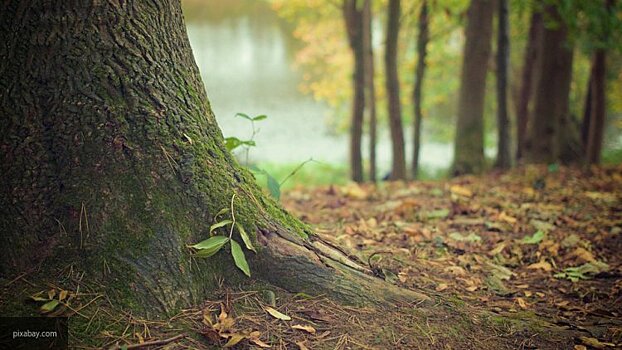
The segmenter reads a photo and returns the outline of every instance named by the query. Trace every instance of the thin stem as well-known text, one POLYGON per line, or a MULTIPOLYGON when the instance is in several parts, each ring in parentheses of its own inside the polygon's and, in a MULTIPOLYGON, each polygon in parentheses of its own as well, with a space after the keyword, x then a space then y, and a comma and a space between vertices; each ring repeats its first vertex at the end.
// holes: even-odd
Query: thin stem
POLYGON ((231 240, 236 221, 234 213, 234 199, 236 195, 234 192, 231 199, 230 210, 231 208, 231 214, 232 220, 231 227, 229 235, 229 240, 230 238, 231 240))

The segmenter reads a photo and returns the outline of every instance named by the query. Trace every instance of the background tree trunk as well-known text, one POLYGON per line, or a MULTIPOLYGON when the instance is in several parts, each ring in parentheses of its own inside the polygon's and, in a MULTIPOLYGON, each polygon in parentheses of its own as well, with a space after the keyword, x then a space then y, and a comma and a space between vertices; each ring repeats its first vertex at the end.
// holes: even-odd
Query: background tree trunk
POLYGON ((376 174, 377 168, 376 154, 377 132, 376 98, 375 87, 375 78, 374 57, 372 35, 372 21, 371 0, 365 0, 363 10, 363 33, 365 81, 365 94, 366 110, 368 115, 369 127, 369 181, 376 182, 377 178, 376 174))
POLYGON ((414 179, 418 179, 419 165, 419 157, 421 144, 422 112, 422 89, 424 76, 426 65, 427 46, 429 39, 429 29, 428 6, 427 0, 424 0, 421 6, 419 17, 419 29, 417 41, 417 49, 418 59, 415 74, 415 85, 413 91, 414 121, 414 126, 413 130, 414 134, 413 139, 414 145, 413 152, 412 175, 414 179))
POLYGON ((539 42, 543 27, 542 14, 534 9, 530 22, 527 46, 525 52, 523 67, 521 78, 521 83, 519 100, 517 104, 516 117, 517 122, 516 133, 517 144, 516 153, 516 159, 519 160, 523 157, 526 142, 530 111, 530 103, 532 98, 535 76, 535 69, 537 60, 540 55, 539 50, 540 47, 539 42))
POLYGON ((385 57, 386 81, 386 85, 388 104, 388 111, 392 145, 392 166, 390 179, 394 180, 402 180, 406 179, 405 151, 404 136, 402 121, 399 81, 397 67, 397 49, 399 30, 399 24, 401 9, 400 0, 389 0, 388 11, 388 18, 386 42, 385 57))
POLYGON ((497 155, 495 166, 502 169, 508 169, 511 165, 511 161, 510 146, 511 142, 509 130, 510 130, 510 123, 508 115, 507 100, 507 95, 509 60, 510 49, 509 42, 509 12, 507 0, 499 0, 498 7, 498 16, 497 67, 497 124, 498 132, 497 155))
POLYGON ((353 181, 362 182, 363 178, 362 150, 361 151, 365 102, 365 69, 364 62, 365 58, 363 28, 363 10, 357 6, 357 0, 345 0, 343 6, 343 15, 345 20, 349 43, 353 53, 354 59, 353 86, 354 95, 352 105, 352 110, 350 132, 350 159, 351 177, 353 181))
MULTIPOLYGON (((232 205, 236 220, 250 233, 259 253, 247 253, 253 276, 290 290, 329 295, 355 303, 408 299, 414 296, 371 276, 370 271, 312 235, 306 240, 309 229, 260 192, 249 172, 238 166, 224 146, 224 140, 213 115, 189 45, 179 1, 86 3, 78 1, 49 2, 20 0, 0 4, 0 36, 5 40, 0 49, 0 174, 0 278, 10 278, 24 271, 31 271, 43 279, 73 273, 69 278, 53 282, 61 287, 79 275, 82 283, 104 292, 118 304, 142 314, 172 314, 181 307, 200 301, 215 288, 220 277, 233 285, 249 281, 235 267, 226 249, 208 259, 194 259, 186 245, 205 239, 218 211, 232 205)), ((241 241, 236 231, 234 239, 241 241)))
POLYGON ((600 161, 600 157, 602 146, 606 113, 606 91, 605 87, 606 83, 606 53, 604 49, 597 49, 594 55, 591 71, 590 84, 590 104, 589 131, 587 141, 586 155, 588 164, 598 164, 600 161))
POLYGON ((453 170, 454 175, 480 172, 484 165, 484 127, 483 118, 486 80, 488 61, 490 56, 492 33, 492 22, 494 6, 493 1, 485 0, 473 0, 468 10, 465 34, 466 38, 462 70, 455 146, 453 170))
POLYGON ((545 27, 542 32, 540 51, 541 55, 536 70, 536 82, 533 113, 525 156, 528 161, 534 163, 552 163, 561 159, 569 142, 571 134, 569 119, 569 95, 572 72, 573 51, 567 47, 567 29, 560 17, 555 6, 548 6, 545 10, 548 16, 558 24, 555 28, 545 27))

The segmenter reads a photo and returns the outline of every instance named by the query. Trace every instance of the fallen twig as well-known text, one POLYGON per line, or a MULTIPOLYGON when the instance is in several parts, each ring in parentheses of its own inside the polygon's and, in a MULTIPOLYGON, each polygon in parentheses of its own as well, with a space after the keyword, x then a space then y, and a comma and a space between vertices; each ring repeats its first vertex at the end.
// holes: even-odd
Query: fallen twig
POLYGON ((184 334, 180 334, 178 335, 167 339, 154 341, 145 342, 137 344, 132 344, 125 346, 122 347, 118 345, 116 345, 110 348, 110 350, 131 349, 136 349, 144 347, 164 345, 175 341, 186 337, 186 335, 184 334))

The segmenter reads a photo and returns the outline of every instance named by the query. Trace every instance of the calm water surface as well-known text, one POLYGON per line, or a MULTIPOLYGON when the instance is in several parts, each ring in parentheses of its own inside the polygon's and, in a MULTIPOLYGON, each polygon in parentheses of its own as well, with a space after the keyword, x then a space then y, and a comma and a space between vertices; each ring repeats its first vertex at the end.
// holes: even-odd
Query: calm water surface
MULTIPOLYGON (((248 122, 233 116, 238 112, 254 115, 265 114, 269 118, 256 124, 260 130, 256 138, 257 147, 251 150, 250 157, 254 162, 297 163, 310 158, 329 163, 348 163, 348 135, 335 135, 323 121, 331 111, 327 105, 301 93, 298 88, 302 75, 293 67, 296 44, 287 25, 280 20, 267 3, 260 1, 224 1, 186 2, 184 6, 188 33, 193 51, 213 109, 224 135, 245 139, 251 136, 251 127, 248 122)), ((446 167, 451 163, 452 149, 448 144, 424 143, 421 164, 431 170, 446 167)), ((382 173, 390 167, 390 148, 388 133, 384 129, 378 147, 379 168, 382 173)))

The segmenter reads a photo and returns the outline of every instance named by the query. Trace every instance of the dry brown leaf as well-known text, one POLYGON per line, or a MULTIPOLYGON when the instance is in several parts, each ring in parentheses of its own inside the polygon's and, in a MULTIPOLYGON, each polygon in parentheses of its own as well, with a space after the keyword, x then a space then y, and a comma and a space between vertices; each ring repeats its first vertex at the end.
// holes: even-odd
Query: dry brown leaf
POLYGON ((265 311, 275 318, 285 321, 287 321, 291 320, 291 317, 276 310, 276 309, 269 307, 264 307, 265 311))
POLYGON ((527 309, 528 305, 526 301, 523 298, 519 297, 518 297, 514 300, 516 300, 519 306, 523 309, 527 309))
POLYGON ((541 260, 540 262, 532 264, 527 266, 528 269, 541 269, 547 272, 549 272, 553 270, 552 265, 548 262, 544 260, 541 260))
POLYGON ((258 331, 254 331, 249 334, 248 339, 249 341, 262 348, 271 348, 271 345, 267 344, 259 339, 259 337, 261 333, 258 331))
POLYGON ((511 224, 515 224, 517 221, 517 219, 509 215, 504 212, 501 212, 498 217, 498 219, 506 222, 511 224))
POLYGON ((592 347, 599 349, 603 349, 609 347, 615 347, 616 345, 612 343, 602 342, 595 338, 590 337, 580 336, 580 340, 585 344, 592 347))
POLYGON ((295 329, 302 330, 307 332, 311 334, 315 334, 316 332, 315 328, 308 326, 297 324, 298 325, 293 325, 292 328, 295 329))
POLYGON ((438 284, 436 288, 434 289, 438 292, 440 292, 448 288, 448 284, 444 283, 439 283, 441 284, 438 284))
POLYGON ((488 253, 490 256, 494 256, 499 254, 504 250, 506 246, 506 242, 502 242, 498 244, 493 249, 488 252, 488 253))
POLYGON ((305 344, 306 343, 306 339, 305 341, 296 342, 296 346, 297 344, 299 348, 299 350, 309 350, 309 348, 307 348, 305 344))
POLYGON ((235 345, 241 341, 242 340, 246 338, 246 336, 241 334, 235 333, 233 334, 231 334, 229 339, 225 345, 224 344, 225 349, 227 347, 231 347, 235 345))
POLYGON ((452 187, 451 185, 450 191, 451 193, 456 195, 465 197, 469 197, 469 198, 473 196, 473 192, 467 188, 462 186, 457 185, 453 185, 452 187))
POLYGON ((575 258, 580 262, 592 262, 596 261, 596 260, 592 253, 582 247, 577 247, 570 255, 570 256, 575 258))
POLYGON ((465 269, 459 266, 448 266, 443 270, 457 276, 465 276, 467 273, 465 269))

